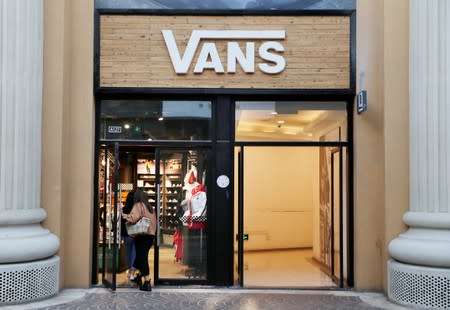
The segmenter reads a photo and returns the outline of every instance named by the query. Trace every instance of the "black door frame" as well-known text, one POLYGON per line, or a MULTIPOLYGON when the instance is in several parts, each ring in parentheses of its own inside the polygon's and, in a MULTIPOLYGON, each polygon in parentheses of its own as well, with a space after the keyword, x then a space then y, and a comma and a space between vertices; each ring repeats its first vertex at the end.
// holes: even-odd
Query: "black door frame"
MULTIPOLYGON (((154 245, 154 280, 156 285, 160 284, 167 285, 199 284, 201 285, 209 283, 210 274, 207 271, 206 279, 183 279, 179 278, 175 279, 167 278, 161 278, 159 272, 159 242, 160 238, 159 236, 160 228, 159 213, 160 197, 159 195, 160 187, 157 190, 156 210, 157 214, 157 236, 154 245)), ((169 147, 154 147, 155 157, 155 182, 159 187, 161 176, 160 166, 161 152, 165 152, 169 150, 175 152, 180 152, 188 150, 204 150, 207 154, 207 165, 206 170, 209 171, 212 164, 210 159, 211 157, 211 146, 184 147, 176 146, 169 147)), ((208 201, 210 199, 212 183, 208 173, 207 174, 206 180, 207 190, 208 201)), ((207 266, 211 255, 207 250, 207 258, 206 262, 207 266)), ((209 208, 207 208, 207 215, 208 221, 207 226, 210 226, 209 219, 209 208)), ((208 242, 209 238, 207 238, 208 242)))
POLYGON ((331 234, 332 232, 331 241, 331 274, 334 281, 338 284, 340 288, 344 288, 344 270, 343 265, 344 261, 343 256, 344 243, 343 218, 344 214, 343 209, 343 180, 343 158, 343 148, 339 147, 332 150, 331 155, 331 199, 330 198, 331 206, 331 234), (339 258, 339 277, 335 277, 335 261, 334 257, 335 253, 334 249, 335 247, 335 231, 334 227, 335 219, 335 207, 334 203, 335 191, 334 182, 335 178, 334 171, 334 164, 335 166, 334 158, 338 153, 339 169, 339 175, 337 176, 339 180, 339 206, 338 210, 339 222, 339 247, 340 251, 339 258))
MULTIPOLYGON (((228 230, 224 228, 232 218, 232 212, 230 206, 233 195, 232 189, 219 189, 213 185, 216 176, 221 174, 232 175, 232 165, 226 161, 232 158, 229 141, 232 125, 227 118, 231 110, 223 97, 216 95, 189 95, 177 93, 170 95, 152 95, 132 92, 128 90, 119 92, 99 92, 96 96, 96 145, 94 162, 97 162, 101 145, 107 143, 120 143, 120 147, 149 147, 163 149, 209 148, 210 152, 210 186, 208 186, 208 201, 213 201, 218 208, 208 208, 208 236, 207 281, 199 280, 191 280, 163 281, 162 284, 206 284, 222 286, 231 286, 233 275, 227 271, 232 269, 232 252, 233 246, 232 239, 224 240, 223 232, 228 230), (174 141, 110 140, 100 139, 100 107, 103 99, 111 100, 116 99, 124 99, 133 100, 137 99, 166 100, 210 100, 212 104, 211 139, 206 141, 174 141), (218 223, 216 226, 211 223, 218 223)), ((94 197, 94 216, 93 242, 98 240, 98 218, 97 209, 98 194, 97 190, 98 180, 98 166, 95 164, 94 197)), ((98 268, 97 261, 92 259, 92 284, 96 285, 99 281, 97 272, 98 268)), ((92 258, 96 257, 98 252, 94 245, 92 258)))
POLYGON ((120 158, 119 157, 119 143, 114 143, 112 144, 105 144, 101 146, 105 153, 106 161, 105 165, 104 186, 104 217, 102 222, 103 226, 103 239, 102 244, 103 248, 102 255, 102 282, 104 286, 112 290, 116 290, 116 275, 118 267, 117 263, 118 259, 118 251, 120 247, 118 244, 118 238, 117 223, 121 220, 117 218, 118 208, 118 187, 120 158), (112 242, 111 239, 111 232, 108 233, 108 238, 106 237, 108 216, 107 203, 108 198, 106 194, 107 192, 107 178, 109 167, 107 157, 108 155, 108 151, 112 153, 114 157, 114 172, 112 185, 110 182, 111 189, 108 194, 113 196, 112 198, 110 206, 112 214, 110 217, 109 225, 112 230, 112 242), (108 251, 111 247, 112 243, 112 248, 111 255, 112 253, 111 266, 111 279, 108 279, 107 265, 108 251), (108 250, 106 246, 106 240, 108 240, 108 250))
MULTIPOLYGON (((160 96, 116 94, 105 94, 97 97, 96 112, 97 121, 95 162, 98 158, 100 145, 106 143, 120 142, 120 146, 144 146, 165 149, 207 147, 211 148, 211 165, 210 182, 211 192, 208 192, 208 198, 216 203, 217 208, 208 208, 208 223, 209 227, 208 248, 208 279, 206 284, 221 286, 234 286, 234 280, 234 212, 233 202, 234 192, 234 147, 257 146, 316 146, 343 147, 348 150, 348 209, 347 213, 348 223, 347 228, 348 234, 346 238, 348 246, 347 264, 348 268, 346 286, 353 287, 353 146, 353 97, 343 96, 318 96, 298 95, 294 97, 277 95, 265 96, 236 96, 222 95, 194 96, 193 99, 207 99, 212 101, 212 141, 108 141, 100 140, 98 127, 99 121, 100 100, 105 99, 128 98, 132 99, 151 98, 177 99, 181 98, 185 100, 191 96, 160 96), (246 99, 257 100, 333 100, 347 101, 348 133, 348 142, 317 142, 311 141, 287 142, 283 141, 277 142, 235 142, 234 135, 234 101, 246 99), (231 181, 229 187, 224 189, 215 186, 214 181, 221 174, 228 175, 231 181)), ((97 260, 93 259, 92 284, 98 283, 97 274, 97 260)), ((94 226, 93 242, 97 240, 98 227, 94 226)), ((97 209, 94 207, 94 223, 97 224, 97 209)), ((94 193, 94 205, 97 206, 97 188, 94 193)), ((191 281, 183 281, 176 284, 191 284, 191 281)), ((98 171, 96 171, 95 184, 98 184, 98 171)), ((93 258, 97 256, 96 247, 94 247, 93 258)), ((242 238, 242 230, 237 238, 242 238)))
MULTIPOLYGON (((245 212, 244 201, 244 189, 245 169, 244 165, 245 151, 245 147, 337 147, 332 152, 332 157, 337 152, 339 155, 339 199, 339 231, 340 253, 339 259, 340 265, 340 278, 334 277, 334 252, 331 253, 331 268, 330 276, 335 283, 336 281, 339 288, 344 288, 345 285, 350 286, 349 283, 353 283, 353 274, 350 270, 354 268, 348 268, 347 281, 344 281, 344 274, 343 270, 344 256, 347 255, 347 262, 350 262, 354 259, 349 257, 353 255, 353 244, 348 245, 347 253, 343 253, 343 241, 345 237, 348 241, 353 239, 349 232, 352 231, 353 219, 348 218, 347 237, 343 233, 343 218, 344 214, 343 197, 343 182, 347 181, 347 197, 352 196, 350 183, 351 181, 349 174, 347 180, 343 180, 343 158, 342 151, 347 150, 349 159, 352 152, 348 142, 294 142, 290 143, 286 142, 236 142, 234 147, 238 148, 238 174, 237 178, 238 182, 238 204, 237 208, 238 216, 238 230, 236 235, 238 251, 237 255, 238 285, 243 288, 244 286, 244 216, 245 212)), ((333 227, 334 223, 334 204, 333 200, 331 202, 332 221, 331 234, 331 250, 334 251, 334 231, 333 227)), ((351 199, 348 199, 348 204, 346 207, 348 217, 354 213, 350 210, 354 207, 350 205, 351 199)), ((348 161, 347 164, 349 173, 352 169, 352 163, 348 161)), ((332 199, 334 189, 332 185, 331 190, 332 199)), ((333 176, 332 174, 329 181, 333 182, 333 176)), ((332 160, 331 167, 334 165, 332 160)), ((333 175, 333 169, 330 171, 333 175)))

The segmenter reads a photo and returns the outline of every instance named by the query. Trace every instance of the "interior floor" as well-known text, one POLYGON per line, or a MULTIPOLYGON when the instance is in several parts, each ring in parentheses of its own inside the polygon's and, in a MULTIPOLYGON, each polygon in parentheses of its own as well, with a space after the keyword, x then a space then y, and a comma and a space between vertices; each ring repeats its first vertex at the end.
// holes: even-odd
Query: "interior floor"
MULTIPOLYGON (((279 288, 331 288, 337 286, 327 274, 321 269, 321 265, 313 259, 313 254, 312 249, 293 249, 291 250, 249 251, 244 253, 244 287, 250 288, 254 287, 279 288)), ((175 261, 173 248, 166 248, 162 247, 160 250, 160 263, 159 268, 164 274, 164 278, 183 279, 187 266, 175 261)), ((117 274, 117 286, 122 287, 129 287, 134 285, 129 280, 126 272, 124 271, 117 274)), ((149 254, 149 260, 151 268, 151 276, 153 286, 154 252, 152 248, 149 254)), ((236 282, 238 278, 236 271, 235 276, 236 282)), ((235 262, 237 262, 237 255, 235 255, 235 262)))
POLYGON ((321 265, 313 259, 313 252, 310 248, 308 249, 277 250, 257 251, 249 251, 244 253, 244 287, 292 288, 303 288, 336 287, 336 285, 326 273, 321 269, 321 265))

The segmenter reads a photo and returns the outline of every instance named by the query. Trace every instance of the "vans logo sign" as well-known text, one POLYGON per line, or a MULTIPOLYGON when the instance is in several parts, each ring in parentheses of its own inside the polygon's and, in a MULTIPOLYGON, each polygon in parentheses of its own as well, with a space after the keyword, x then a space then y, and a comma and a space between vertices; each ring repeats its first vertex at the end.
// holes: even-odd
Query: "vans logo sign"
MULTIPOLYGON (((226 68, 226 73, 235 73, 238 63, 245 73, 255 73, 255 43, 250 40, 265 40, 258 48, 258 55, 263 61, 256 66, 263 72, 269 74, 279 74, 285 69, 286 65, 285 59, 280 53, 284 52, 284 48, 282 44, 276 41, 270 40, 285 40, 285 31, 276 30, 264 31, 230 30, 193 30, 186 47, 183 56, 181 54, 174 37, 172 30, 162 30, 163 37, 174 69, 177 74, 187 74, 192 64, 194 57, 202 39, 215 40, 228 40, 226 48, 227 53, 226 68), (242 50, 237 42, 232 40, 248 40, 245 45, 245 51, 242 50)), ((217 73, 225 73, 224 60, 220 58, 216 44, 211 42, 206 42, 202 44, 193 72, 200 75, 205 69, 213 70, 217 73)))

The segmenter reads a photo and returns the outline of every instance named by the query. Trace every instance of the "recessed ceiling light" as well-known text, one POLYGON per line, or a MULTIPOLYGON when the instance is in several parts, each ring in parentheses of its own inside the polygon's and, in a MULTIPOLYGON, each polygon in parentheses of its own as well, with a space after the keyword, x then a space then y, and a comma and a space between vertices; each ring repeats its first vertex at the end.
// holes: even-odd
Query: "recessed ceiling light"
POLYGON ((125 124, 124 127, 125 129, 129 129, 130 127, 130 125, 129 124, 125 124))
POLYGON ((280 120, 276 122, 279 124, 283 124, 286 122, 284 120, 280 120))
POLYGON ((287 135, 296 135, 297 133, 293 131, 284 131, 283 133, 287 135))
POLYGON ((158 120, 161 121, 165 119, 163 117, 159 117, 158 120))

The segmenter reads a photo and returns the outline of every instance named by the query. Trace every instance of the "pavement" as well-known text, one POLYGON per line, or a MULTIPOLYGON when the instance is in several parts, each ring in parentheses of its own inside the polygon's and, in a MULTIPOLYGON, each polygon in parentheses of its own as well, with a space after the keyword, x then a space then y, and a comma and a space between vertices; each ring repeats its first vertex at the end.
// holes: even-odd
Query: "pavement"
POLYGON ((83 310, 88 309, 147 309, 170 310, 175 309, 192 310, 295 310, 301 309, 309 310, 331 309, 344 310, 356 309, 367 310, 384 309, 399 310, 410 309, 390 303, 382 293, 346 291, 286 290, 272 290, 225 288, 190 288, 172 287, 170 288, 154 288, 152 292, 144 292, 134 288, 121 288, 114 292, 103 288, 81 289, 64 289, 57 296, 44 300, 26 304, 0 307, 2 310, 61 309, 83 310))

